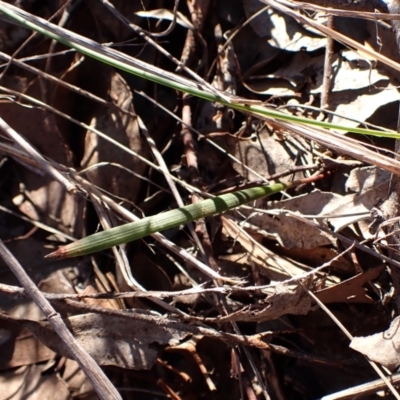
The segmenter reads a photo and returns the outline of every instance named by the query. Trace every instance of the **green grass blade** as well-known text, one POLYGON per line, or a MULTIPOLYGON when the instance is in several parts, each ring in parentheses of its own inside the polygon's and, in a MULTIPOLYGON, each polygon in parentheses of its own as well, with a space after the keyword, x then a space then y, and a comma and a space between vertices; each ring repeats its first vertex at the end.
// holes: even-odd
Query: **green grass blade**
POLYGON ((45 20, 30 14, 0 0, 0 13, 4 14, 20 25, 38 32, 76 50, 80 53, 127 72, 157 83, 195 96, 207 100, 220 103, 240 111, 253 113, 261 117, 266 117, 325 128, 373 136, 393 138, 397 139, 400 134, 390 130, 381 131, 352 127, 314 120, 287 114, 268 108, 262 105, 248 105, 236 103, 232 98, 232 102, 225 100, 230 96, 222 92, 220 97, 211 92, 197 83, 178 75, 160 69, 144 62, 131 57, 79 35, 50 23, 45 20))
POLYGON ((292 186, 293 184, 276 183, 271 185, 257 187, 226 194, 183 207, 165 212, 154 216, 144 218, 138 221, 115 227, 105 231, 99 232, 60 248, 47 256, 52 258, 61 257, 69 257, 82 256, 103 250, 147 236, 151 234, 176 227, 198 219, 212 216, 237 207, 254 200, 277 193, 292 186))

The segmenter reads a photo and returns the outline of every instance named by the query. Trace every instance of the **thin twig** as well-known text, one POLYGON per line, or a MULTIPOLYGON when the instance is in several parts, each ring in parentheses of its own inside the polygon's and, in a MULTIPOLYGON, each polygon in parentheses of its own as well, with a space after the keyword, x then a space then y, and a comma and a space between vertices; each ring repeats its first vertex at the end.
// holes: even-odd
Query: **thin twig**
POLYGON ((75 339, 66 326, 59 313, 57 313, 27 274, 24 269, 0 239, 0 255, 21 284, 43 313, 58 335, 68 348, 72 356, 77 362, 82 370, 85 374, 100 398, 104 400, 122 400, 122 398, 101 369, 92 358, 75 339))
MULTIPOLYGON (((386 383, 382 379, 378 379, 373 381, 350 388, 328 395, 322 397, 318 400, 347 400, 359 398, 362 396, 365 396, 376 393, 381 390, 386 389, 386 383)), ((392 385, 398 385, 400 382, 400 373, 398 373, 386 378, 392 385)))
POLYGON ((24 149, 27 154, 39 164, 41 168, 67 188, 68 193, 72 194, 76 193, 77 189, 76 186, 56 169, 39 153, 19 134, 5 122, 3 118, 0 117, 0 128, 23 149, 24 149))
MULTIPOLYGON (((184 71, 196 81, 208 88, 212 92, 218 96, 218 93, 215 88, 193 71, 186 67, 185 63, 180 61, 174 57, 167 51, 152 39, 149 35, 154 36, 157 34, 146 32, 138 26, 132 23, 125 17, 107 0, 98 0, 103 3, 112 14, 121 21, 133 30, 148 43, 153 46, 165 56, 174 63, 178 66, 178 68, 184 71)), ((189 30, 187 35, 193 35, 193 31, 189 30)), ((176 11, 177 3, 176 1, 174 10, 176 11)), ((165 36, 165 32, 161 34, 165 36)), ((204 0, 202 1, 204 4, 204 0)))
MULTIPOLYGON (((329 96, 331 91, 332 85, 332 68, 334 52, 334 41, 332 37, 327 37, 327 44, 325 49, 324 68, 323 80, 321 94, 321 100, 320 105, 322 110, 329 109, 329 96)), ((328 14, 328 22, 327 26, 331 29, 335 28, 334 27, 334 16, 328 14)))
MULTIPOLYGON (((169 171, 168 167, 156 145, 154 141, 151 137, 144 123, 140 117, 137 117, 140 129, 147 141, 155 159, 156 159, 161 169, 164 173, 165 178, 176 201, 179 207, 183 207, 184 203, 175 183, 170 177, 171 175, 169 171)), ((201 243, 192 223, 191 222, 188 226, 191 235, 193 239, 203 256, 204 256, 204 251, 201 243)))

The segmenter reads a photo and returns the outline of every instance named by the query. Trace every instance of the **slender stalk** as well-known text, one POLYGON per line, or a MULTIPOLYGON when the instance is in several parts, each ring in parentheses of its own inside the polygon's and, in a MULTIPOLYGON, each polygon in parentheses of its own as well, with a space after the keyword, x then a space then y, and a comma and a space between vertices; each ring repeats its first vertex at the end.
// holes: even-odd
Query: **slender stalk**
POLYGON ((121 396, 94 360, 74 337, 67 327, 63 319, 50 304, 43 294, 38 288, 27 274, 25 270, 0 239, 0 258, 2 258, 27 292, 46 317, 48 321, 69 351, 72 358, 76 360, 79 365, 84 372, 100 399, 105 400, 122 400, 121 396))

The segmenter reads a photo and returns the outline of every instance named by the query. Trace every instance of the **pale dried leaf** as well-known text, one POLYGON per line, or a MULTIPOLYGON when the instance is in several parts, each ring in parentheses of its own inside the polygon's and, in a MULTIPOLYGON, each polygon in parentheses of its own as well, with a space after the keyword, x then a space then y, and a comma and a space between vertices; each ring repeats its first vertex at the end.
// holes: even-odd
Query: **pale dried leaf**
POLYGON ((288 314, 295 315, 306 315, 312 308, 311 298, 300 284, 289 284, 286 282, 278 283, 274 288, 274 293, 266 298, 266 300, 261 304, 249 307, 219 319, 220 322, 233 321, 258 322, 272 320, 274 320, 288 314))
MULTIPOLYGON (((10 250, 15 253, 27 270, 34 281, 38 283, 39 289, 44 292, 70 294, 75 294, 74 289, 66 277, 67 276, 73 280, 76 276, 77 271, 74 269, 65 265, 59 265, 57 270, 54 269, 54 264, 46 266, 41 260, 43 259, 43 246, 30 238, 10 243, 10 250), (39 248, 42 252, 37 255, 31 251, 33 246, 39 248), (32 262, 32 253, 38 258, 39 264, 33 264, 32 262), (29 243, 33 241, 33 245, 29 243)), ((24 365, 28 365, 49 360, 54 358, 57 355, 43 343, 38 340, 30 331, 9 321, 1 321, 0 339, 2 339, 0 345, 0 370, 8 368, 14 368, 24 365)), ((43 319, 43 313, 31 299, 17 296, 12 296, 2 293, 0 295, 0 310, 12 318, 25 318, 28 314, 30 319, 39 321, 43 319)), ((8 274, 2 273, 2 283, 8 283, 15 284, 15 279, 11 273, 8 274)), ((0 268, 2 267, 3 259, 0 262, 0 268)))
MULTIPOLYGON (((87 304, 91 305, 95 305, 100 307, 105 308, 116 310, 119 309, 118 305, 118 301, 111 299, 99 299, 83 298, 82 301, 87 304)), ((84 294, 82 295, 99 293, 99 292, 93 285, 89 284, 82 290, 79 286, 75 289, 78 294, 84 294)))
MULTIPOLYGON (((297 261, 300 259, 305 266, 304 270, 308 271, 311 266, 313 267, 320 266, 330 260, 330 267, 336 271, 341 271, 350 275, 354 273, 354 266, 350 258, 344 257, 339 257, 340 253, 336 247, 330 246, 323 246, 310 249, 303 249, 299 248, 285 249, 284 253, 290 255, 290 258, 297 261)), ((329 274, 325 283, 333 282, 333 284, 338 283, 338 279, 335 275, 329 274)))
POLYGON ((390 178, 391 174, 387 171, 371 166, 366 167, 352 169, 346 182, 345 187, 347 192, 360 193, 365 192, 378 187, 383 193, 385 189, 384 185, 388 185, 390 178))
POLYGON ((43 366, 39 365, 32 365, 25 367, 20 367, 19 369, 7 371, 0 374, 0 400, 65 400, 70 399, 70 393, 64 381, 59 378, 56 374, 42 374, 43 366))
MULTIPOLYGON (((368 100, 370 108, 374 111, 382 105, 393 101, 394 93, 390 93, 389 98, 385 99, 380 90, 376 90, 375 86, 379 83, 378 87, 383 87, 385 93, 389 90, 395 92, 395 85, 390 83, 387 72, 363 61, 357 53, 348 50, 343 52, 341 56, 335 55, 332 62, 333 74, 331 93, 332 99, 332 104, 341 104, 342 96, 345 104, 361 96, 369 95, 368 100), (375 97, 377 102, 370 100, 375 97), (360 92, 353 91, 366 89, 360 92), (337 96, 333 94, 339 92, 337 96)), ((294 54, 290 61, 275 71, 268 74, 254 77, 246 80, 245 86, 254 93, 281 96, 293 96, 298 94, 303 86, 307 84, 310 88, 310 93, 320 94, 322 90, 324 69, 324 55, 314 56, 310 53, 300 51, 294 54)), ((346 109, 340 111, 336 109, 337 113, 351 118, 355 115, 349 110, 346 114, 346 109)), ((360 121, 364 121, 363 117, 357 115, 360 121)), ((367 119, 373 112, 369 112, 367 119)))
MULTIPOLYGON (((262 234, 268 238, 276 240, 285 248, 305 248, 309 249, 332 244, 334 239, 317 229, 293 218, 290 214, 283 211, 277 215, 271 215, 264 213, 245 211, 248 215, 247 222, 258 228, 257 233, 262 234)), ((302 195, 291 199, 273 203, 265 208, 288 210, 302 214, 317 216, 323 214, 326 205, 336 198, 341 196, 330 193, 324 193, 319 191, 315 191, 306 195, 302 195)))
MULTIPOLYGON (((325 225, 327 221, 337 232, 350 225, 363 219, 370 220, 369 212, 383 193, 387 193, 389 181, 389 176, 373 168, 355 178, 356 170, 350 175, 351 179, 348 187, 357 189, 353 180, 357 179, 359 188, 358 193, 354 193, 343 196, 333 193, 323 192, 316 190, 310 193, 286 200, 266 204, 264 208, 271 210, 289 210, 307 216, 317 217, 320 224, 325 225)), ((287 248, 303 248, 308 249, 331 244, 335 244, 335 239, 315 228, 295 219, 291 214, 283 211, 277 215, 270 215, 266 213, 243 211, 248 216, 246 223, 255 227, 257 233, 271 239, 275 239, 283 246, 287 248)))
POLYGON ((334 116, 331 122, 335 124, 344 124, 350 127, 355 127, 372 116, 379 107, 398 101, 398 96, 397 87, 387 80, 380 80, 374 87, 357 90, 353 90, 349 89, 341 92, 332 92, 330 103, 333 111, 339 115, 334 116), (340 116, 344 116, 356 120, 353 121, 340 116))
POLYGON ((391 370, 392 370, 400 365, 400 317, 396 317, 392 322, 390 326, 386 331, 363 337, 354 337, 350 345, 352 349, 357 351, 368 357, 370 360, 380 364, 391 370))
POLYGON ((322 246, 330 245, 334 243, 334 238, 315 227, 306 224, 296 219, 290 214, 283 212, 276 215, 271 215, 263 213, 253 213, 246 219, 247 223, 243 225, 257 233, 262 235, 268 239, 275 240, 282 246, 288 249, 296 248, 311 249, 322 246))
MULTIPOLYGON (((157 351, 152 345, 157 343, 172 345, 177 344, 186 334, 169 328, 132 319, 101 314, 84 314, 68 318, 66 322, 77 340, 99 365, 113 365, 123 368, 140 370, 145 369, 151 369, 158 355, 157 351)), ((16 323, 28 329, 41 341, 51 349, 64 356, 71 357, 69 350, 54 331, 49 322, 37 322, 24 319, 13 319, 16 323)))
MULTIPOLYGON (((350 50, 343 50, 340 56, 336 55, 333 59, 332 66, 334 75, 331 92, 340 92, 348 90, 355 90, 369 87, 383 80, 388 81, 388 76, 386 71, 381 70, 366 62, 361 58, 359 54, 350 50)), ((313 78, 313 83, 311 93, 317 94, 321 92, 323 83, 324 65, 324 55, 318 57, 310 58, 307 68, 311 69, 314 73, 313 78)))
MULTIPOLYGON (((44 248, 42 239, 31 236, 22 240, 12 241, 7 244, 8 248, 15 256, 27 272, 33 281, 38 285, 41 290, 56 293, 75 293, 70 283, 66 278, 67 275, 72 281, 76 279, 79 273, 78 268, 75 268, 76 260, 71 260, 58 262, 56 269, 54 262, 48 262, 44 260, 44 256, 48 253, 48 249, 44 248)), ((25 318, 28 314, 30 319, 35 320, 39 320, 43 319, 43 313, 32 299, 26 298, 0 293, 0 311, 8 314, 9 316, 17 318, 25 318)), ((0 259, 0 270, 2 270, 1 283, 12 285, 19 285, 18 281, 6 265, 3 259, 0 259)))
POLYGON ((66 382, 71 393, 73 397, 78 397, 79 394, 86 394, 95 392, 91 384, 88 380, 85 374, 79 366, 75 360, 67 359, 66 358, 64 368, 62 374, 62 379, 66 382))
MULTIPOLYGON (((327 39, 312 32, 304 28, 292 18, 282 14, 270 7, 258 17, 251 21, 250 25, 259 36, 264 37, 270 37, 269 42, 271 45, 284 50, 293 51, 299 51, 303 49, 310 51, 316 50, 325 46, 327 39)), ((248 18, 252 16, 255 12, 266 6, 255 0, 244 0, 243 5, 248 18)))

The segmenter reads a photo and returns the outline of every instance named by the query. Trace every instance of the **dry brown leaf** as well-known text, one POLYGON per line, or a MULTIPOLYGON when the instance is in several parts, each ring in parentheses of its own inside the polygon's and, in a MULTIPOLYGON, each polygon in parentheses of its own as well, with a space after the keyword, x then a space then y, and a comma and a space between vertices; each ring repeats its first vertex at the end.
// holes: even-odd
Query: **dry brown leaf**
MULTIPOLYGON (((330 260, 330 267, 332 270, 345 272, 347 274, 354 274, 354 266, 350 259, 343 257, 338 257, 340 253, 336 248, 323 246, 311 249, 302 249, 298 248, 286 249, 282 248, 281 255, 290 257, 292 259, 302 263, 310 267, 318 267, 330 260)), ((336 282, 337 278, 332 275, 329 275, 327 280, 336 282)))
MULTIPOLYGON (((56 293, 76 293, 67 277, 73 281, 78 278, 79 270, 76 266, 76 261, 68 261, 55 264, 44 260, 44 256, 48 251, 43 245, 41 238, 30 237, 23 240, 13 241, 7 244, 8 249, 12 252, 23 266, 31 278, 38 285, 41 290, 56 293)), ((35 303, 29 298, 22 298, 10 296, 4 293, 0 293, 0 311, 17 318, 25 318, 28 314, 30 319, 39 320, 43 318, 43 314, 35 303)), ((20 284, 5 263, 3 259, 0 259, 1 283, 5 284, 16 285, 20 284)), ((84 270, 80 269, 81 273, 84 270)))
POLYGON ((75 360, 66 359, 62 375, 62 379, 66 382, 71 393, 73 397, 77 397, 80 395, 88 395, 88 393, 93 393, 93 397, 97 400, 95 393, 92 386, 86 377, 85 373, 84 373, 75 360))
POLYGON ((366 291, 362 286, 367 282, 371 280, 376 279, 385 267, 384 265, 366 271, 331 287, 313 293, 318 297, 318 299, 324 303, 335 303, 339 302, 352 303, 366 303, 373 304, 374 300, 367 296, 366 291))
MULTIPOLYGON (((334 238, 321 231, 317 228, 307 225, 301 221, 299 221, 283 211, 277 215, 272 215, 261 213, 252 213, 247 220, 249 228, 254 227, 255 232, 269 239, 275 240, 282 246, 287 249, 296 248, 312 249, 317 247, 330 245, 334 243, 334 238)), ((307 200, 310 196, 306 195, 303 199, 307 200)))
MULTIPOLYGON (((30 238, 10 243, 9 246, 10 250, 17 255, 19 259, 25 267, 34 281, 38 283, 39 289, 44 292, 70 294, 75 294, 74 288, 67 278, 68 276, 73 281, 76 276, 77 271, 63 263, 64 268, 58 264, 58 269, 54 270, 54 264, 48 265, 42 262, 44 254, 44 250, 42 244, 30 238), (42 250, 38 254, 34 249, 42 250), (32 258, 38 259, 32 263, 32 258)), ((54 358, 56 354, 41 342, 28 330, 8 321, 1 321, 0 338, 0 370, 33 364, 49 360, 54 358)), ((43 314, 36 304, 30 299, 10 296, 1 292, 0 297, 0 310, 13 318, 23 318, 28 315, 30 319, 39 321, 43 319, 43 314)), ((15 279, 10 272, 9 274, 2 273, 2 283, 15 283, 15 279)), ((0 269, 4 261, 0 259, 0 269)))
POLYGON ((346 182, 345 186, 346 192, 359 193, 357 194, 364 193, 376 187, 383 191, 387 188, 381 185, 388 185, 390 178, 391 174, 387 171, 371 166, 366 167, 352 169, 346 182))
MULTIPOLYGON (((85 139, 85 147, 84 154, 81 164, 83 168, 93 167, 86 174, 92 182, 111 193, 122 198, 135 202, 139 193, 141 180, 128 171, 142 175, 147 167, 135 157, 99 137, 91 131, 87 131, 85 139), (95 167, 100 163, 107 163, 106 165, 95 167)), ((102 106, 98 107, 97 111, 93 117, 90 125, 130 149, 143 156, 145 152, 140 134, 138 123, 136 118, 125 114, 118 110, 102 106)), ((132 103, 133 97, 129 87, 121 75, 110 69, 107 69, 110 83, 109 93, 110 101, 124 110, 134 114, 134 108, 132 103)))
POLYGON ((386 331, 363 337, 354 337, 349 347, 367 356, 370 360, 380 364, 391 370, 394 369, 400 365, 400 317, 396 317, 392 322, 390 326, 386 331))
MULTIPOLYGON (((156 343, 172 345, 176 344, 188 334, 168 328, 131 319, 117 317, 108 315, 91 313, 71 317, 65 320, 77 340, 99 365, 113 365, 123 368, 140 370, 152 367, 158 355, 156 350, 152 345, 156 343)), ((58 353, 67 357, 71 357, 68 349, 51 327, 48 322, 39 322, 23 319, 11 319, 17 324, 31 331, 39 340, 58 353)))
MULTIPOLYGON (((279 173, 285 172, 294 165, 294 158, 293 154, 297 154, 298 150, 288 142, 284 142, 277 140, 276 136, 270 134, 265 127, 260 130, 259 135, 260 140, 254 141, 250 140, 242 141, 236 138, 226 137, 226 150, 228 151, 238 159, 245 165, 264 177, 279 173), (292 155, 289 154, 291 151, 292 155)), ((250 181, 260 179, 246 169, 240 164, 234 162, 233 167, 239 174, 250 181)))
POLYGON ((0 332, 0 370, 4 370, 37 363, 49 360, 55 357, 56 354, 42 343, 29 331, 7 321, 2 321, 0 332))
POLYGON ((11 370, 0 374, 0 400, 66 400, 70 399, 70 394, 66 384, 55 374, 42 374, 43 370, 43 365, 32 365, 25 367, 21 367, 15 370, 11 370))
MULTIPOLYGON (((202 375, 210 391, 216 391, 217 389, 203 361, 201 356, 198 352, 197 348, 199 341, 204 338, 200 335, 196 335, 178 345, 169 347, 165 350, 172 352, 181 352, 186 353, 186 357, 191 357, 196 364, 202 375)), ((188 377, 189 380, 192 379, 188 377)))
MULTIPOLYGON (((35 211, 26 213, 28 217, 34 216, 35 213, 40 215, 40 221, 73 236, 83 235, 83 213, 84 199, 80 196, 70 196, 63 185, 37 170, 32 170, 23 163, 24 167, 19 169, 20 184, 25 190, 21 192, 16 185, 11 194, 12 199, 20 195, 24 196, 19 200, 22 205, 26 197, 35 211)), ((15 130, 22 136, 43 155, 63 165, 72 167, 72 156, 57 126, 54 114, 38 107, 23 107, 15 103, 1 102, 0 107, 0 116, 15 130)), ((11 89, 22 92, 43 101, 42 87, 37 79, 30 84, 27 79, 15 76, 11 77, 5 75, 1 84, 11 89)), ((24 208, 20 208, 23 213, 24 208)))
MULTIPOLYGON (((324 226, 328 221, 336 232, 350 225, 363 219, 370 220, 369 212, 381 195, 387 192, 389 181, 389 174, 382 173, 374 167, 361 172, 356 176, 358 169, 354 170, 350 175, 347 190, 358 191, 344 196, 329 192, 322 192, 318 190, 286 200, 266 204, 264 208, 271 210, 276 209, 288 210, 305 215, 318 217, 319 223, 324 226)), ((244 213, 250 216, 245 221, 256 229, 256 233, 277 241, 285 248, 299 248, 310 249, 336 243, 334 238, 319 230, 293 218, 290 213, 283 211, 277 215, 272 215, 265 213, 251 213, 245 209, 244 213)))
POLYGON ((241 231, 236 223, 221 215, 221 220, 224 233, 240 243, 247 252, 247 258, 249 259, 249 263, 253 262, 260 267, 260 272, 273 281, 280 281, 304 273, 305 269, 302 269, 300 264, 278 255, 261 244, 253 242, 249 235, 241 231))
POLYGON ((249 322, 258 322, 274 320, 288 314, 297 315, 306 315, 311 309, 311 298, 300 284, 289 284, 285 282, 277 284, 274 288, 274 293, 266 298, 264 304, 253 306, 240 310, 225 317, 218 318, 218 322, 236 321, 249 322))
MULTIPOLYGON (((121 309, 118 305, 118 301, 111 299, 99 299, 83 298, 82 301, 83 302, 90 305, 95 305, 103 308, 107 308, 115 310, 121 309)), ((79 288, 76 288, 76 292, 83 295, 100 293, 93 285, 89 284, 83 289, 83 290, 79 288)))

